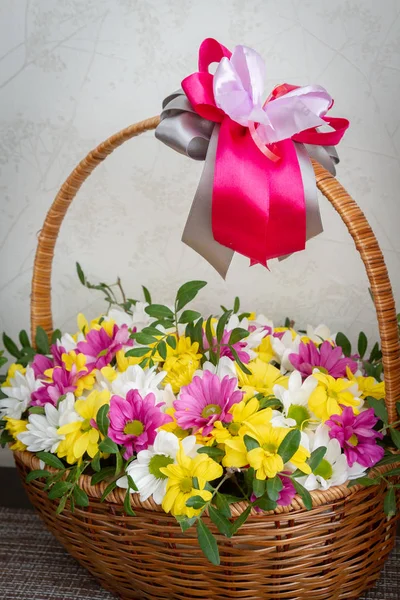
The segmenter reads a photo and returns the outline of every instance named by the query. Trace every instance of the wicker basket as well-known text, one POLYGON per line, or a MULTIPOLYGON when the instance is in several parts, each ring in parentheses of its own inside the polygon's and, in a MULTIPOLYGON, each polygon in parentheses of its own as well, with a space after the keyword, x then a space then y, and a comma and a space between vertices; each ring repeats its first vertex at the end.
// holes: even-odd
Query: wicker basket
MULTIPOLYGON (((355 599, 375 582, 394 543, 395 519, 385 517, 383 507, 385 484, 368 488, 340 486, 312 492, 313 508, 308 512, 297 496, 290 507, 279 507, 275 512, 252 515, 234 538, 228 539, 218 533, 210 521, 209 526, 218 539, 222 566, 213 566, 204 557, 199 547, 194 528, 182 533, 176 521, 150 500, 140 503, 136 494, 131 497, 136 516, 132 517, 124 515, 122 490, 115 489, 103 504, 99 501, 106 484, 91 486, 89 477, 84 475, 79 483, 89 496, 90 505, 71 514, 68 505, 61 515, 56 516, 54 504, 43 490, 44 483, 37 480, 25 485, 30 499, 45 523, 67 550, 107 588, 124 599, 146 599, 259 600, 318 600, 355 599)), ((375 301, 381 338, 387 395, 386 402, 391 422, 395 421, 395 404, 400 395, 400 354, 394 300, 383 257, 373 233, 362 212, 338 182, 318 164, 314 164, 317 185, 343 219, 364 262, 375 301)), ((125 141, 157 126, 160 117, 154 117, 124 129, 101 144, 78 165, 61 188, 46 218, 39 240, 34 267, 31 306, 32 332, 40 325, 50 334, 52 328, 51 305, 51 269, 54 247, 61 224, 69 206, 80 187, 96 166, 125 141)), ((30 452, 16 453, 16 462, 23 480, 29 471, 38 467, 38 459, 30 452)), ((231 506, 234 517, 242 513, 247 505, 243 502, 231 506)))

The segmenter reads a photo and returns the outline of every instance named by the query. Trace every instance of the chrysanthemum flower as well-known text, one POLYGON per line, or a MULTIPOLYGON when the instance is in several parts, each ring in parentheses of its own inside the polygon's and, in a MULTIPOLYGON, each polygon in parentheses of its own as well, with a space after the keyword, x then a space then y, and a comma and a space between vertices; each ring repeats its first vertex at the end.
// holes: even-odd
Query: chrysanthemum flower
POLYGON ((58 429, 58 434, 66 437, 60 443, 57 450, 57 455, 61 458, 65 457, 68 463, 72 464, 81 459, 86 452, 92 458, 96 455, 99 450, 98 445, 100 438, 100 433, 95 425, 97 412, 104 404, 108 404, 110 400, 110 394, 108 390, 100 392, 95 390, 90 393, 86 399, 80 399, 76 401, 74 409, 80 419, 64 425, 58 429))
POLYGON ((294 420, 297 427, 303 430, 314 421, 318 424, 319 420, 311 412, 308 405, 308 401, 313 391, 317 386, 318 382, 315 377, 309 377, 303 382, 301 375, 298 371, 293 371, 289 377, 287 389, 279 385, 273 386, 273 394, 282 402, 283 408, 282 413, 284 417, 294 420))
POLYGON ((329 341, 324 341, 318 349, 313 342, 305 343, 301 343, 297 354, 294 353, 289 355, 289 359, 293 366, 305 377, 311 375, 316 367, 321 372, 330 375, 335 378, 346 377, 346 370, 347 366, 354 374, 357 369, 357 362, 348 357, 344 357, 341 346, 332 346, 329 341))
POLYGON ((232 419, 230 423, 224 425, 221 420, 214 421, 214 428, 210 435, 216 440, 218 444, 223 444, 226 440, 233 439, 239 436, 243 436, 248 429, 249 425, 257 426, 265 424, 271 420, 273 412, 270 407, 259 411, 260 404, 257 398, 253 397, 248 402, 242 401, 232 406, 229 411, 232 415, 232 419))
POLYGON ((343 379, 335 379, 331 376, 320 373, 314 373, 313 377, 318 380, 318 385, 311 394, 308 401, 308 405, 311 411, 324 422, 333 414, 341 414, 344 406, 349 406, 357 409, 361 407, 363 403, 357 386, 354 382, 343 379))
MULTIPOLYGON (((167 481, 167 475, 160 470, 162 468, 174 463, 179 449, 180 440, 174 434, 164 431, 159 431, 154 441, 154 445, 149 447, 145 450, 139 452, 136 459, 130 462, 126 470, 127 474, 131 476, 137 487, 141 502, 146 501, 151 495, 156 504, 161 504, 166 493, 167 481)), ((181 441, 184 453, 192 459, 196 456, 197 449, 195 436, 190 436, 181 441)), ((128 480, 125 475, 116 482, 119 487, 128 487, 128 480)))
POLYGON ((266 363, 270 363, 274 358, 275 355, 271 339, 272 336, 268 335, 262 339, 261 343, 255 350, 259 359, 266 363))
POLYGON ((110 363, 117 351, 121 350, 124 345, 128 346, 132 344, 128 327, 124 325, 120 328, 112 321, 102 322, 102 326, 98 329, 92 329, 86 335, 86 340, 78 343, 78 350, 86 356, 86 364, 94 367, 100 369, 110 363))
POLYGON ((188 385, 191 381, 195 372, 199 367, 202 356, 199 352, 199 344, 196 342, 192 343, 190 339, 181 335, 175 350, 171 348, 167 347, 167 358, 162 367, 167 374, 164 380, 163 385, 170 384, 174 393, 177 394, 182 386, 188 385))
POLYGON ((337 440, 343 449, 350 467, 356 462, 368 468, 373 466, 384 456, 384 448, 377 445, 376 440, 383 438, 383 434, 373 429, 378 420, 372 408, 365 410, 356 415, 351 407, 344 407, 342 414, 334 414, 325 424, 330 428, 329 436, 337 440))
POLYGON ((70 392, 74 393, 77 389, 79 380, 87 375, 87 369, 78 372, 75 364, 70 372, 64 367, 56 367, 45 372, 47 376, 51 380, 46 382, 32 394, 32 405, 43 406, 47 403, 52 403, 55 407, 60 397, 70 392))
MULTIPOLYGON (((277 475, 281 481, 283 486, 278 496, 277 501, 277 506, 289 506, 293 499, 296 494, 295 488, 290 478, 284 475, 290 475, 290 472, 285 471, 277 475)), ((253 493, 250 498, 251 503, 258 499, 253 493)), ((255 510, 262 513, 263 511, 259 508, 255 506, 255 510)))
POLYGON ((2 384, 1 384, 0 388, 12 387, 16 372, 20 372, 23 376, 26 372, 26 368, 21 365, 17 363, 11 363, 8 369, 6 378, 2 384))
POLYGON ((0 418, 8 417, 19 420, 24 412, 31 403, 31 397, 41 386, 42 382, 36 379, 32 368, 28 366, 23 372, 19 369, 14 369, 9 374, 7 381, 8 385, 3 385, 1 389, 7 397, 0 399, 0 418))
POLYGON ((8 433, 13 437, 14 443, 10 447, 11 450, 16 451, 23 451, 26 449, 26 445, 18 439, 19 434, 25 431, 27 426, 28 420, 14 419, 6 416, 5 421, 5 428, 8 433))
POLYGON ((373 397, 379 400, 385 398, 385 381, 380 382, 371 376, 366 377, 354 375, 348 368, 347 373, 347 378, 357 384, 358 388, 361 393, 361 397, 364 399, 369 396, 373 397))
POLYGON ((247 400, 258 393, 262 393, 266 396, 273 395, 273 386, 277 384, 287 387, 288 378, 281 375, 280 370, 270 364, 265 363, 265 362, 258 358, 245 365, 251 371, 251 375, 246 374, 237 366, 238 381, 239 386, 245 393, 244 399, 247 400))
POLYGON ((109 437, 116 443, 125 447, 124 458, 129 459, 134 453, 145 449, 154 442, 158 428, 171 420, 171 416, 164 414, 161 410, 161 405, 156 403, 156 399, 154 393, 149 393, 143 398, 137 389, 128 391, 125 399, 116 395, 112 396, 110 403, 110 409, 109 414, 110 424, 108 432, 109 437))
POLYGON ((176 464, 169 464, 168 466, 159 468, 161 472, 168 477, 166 494, 161 505, 166 513, 170 512, 174 515, 184 515, 190 518, 200 513, 200 509, 196 509, 186 506, 186 502, 193 496, 201 496, 207 503, 212 497, 212 493, 205 489, 206 483, 212 481, 221 477, 223 473, 222 467, 205 454, 198 454, 195 458, 191 458, 186 455, 181 445, 176 457, 176 464), (198 485, 195 486, 195 479, 198 485))
POLYGON ((291 330, 287 330, 280 334, 274 333, 274 335, 270 336, 271 344, 273 352, 273 356, 280 365, 280 369, 282 373, 286 373, 288 371, 293 371, 294 368, 289 359, 290 355, 298 352, 301 341, 300 337, 296 334, 294 337, 291 330))
POLYGON ((202 379, 197 376, 193 378, 192 383, 182 388, 179 399, 173 403, 176 410, 175 417, 178 425, 184 429, 193 429, 195 432, 202 429, 202 435, 207 436, 211 431, 216 420, 229 423, 232 421, 232 415, 229 411, 231 407, 242 399, 243 392, 236 390, 237 382, 237 378, 230 378, 227 376, 220 380, 218 376, 208 371, 204 371, 202 379))

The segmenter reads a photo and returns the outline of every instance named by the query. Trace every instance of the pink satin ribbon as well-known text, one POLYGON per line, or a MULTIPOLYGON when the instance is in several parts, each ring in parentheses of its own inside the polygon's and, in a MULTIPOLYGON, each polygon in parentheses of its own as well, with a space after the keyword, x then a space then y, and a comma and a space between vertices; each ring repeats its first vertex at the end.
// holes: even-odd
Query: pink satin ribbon
MULTIPOLYGON (((230 58, 230 51, 214 39, 205 39, 199 48, 199 71, 182 80, 182 87, 194 109, 200 116, 221 124, 216 155, 212 202, 212 227, 214 239, 221 244, 250 258, 252 263, 266 264, 267 260, 304 249, 306 240, 306 210, 302 178, 294 142, 322 145, 337 145, 348 126, 346 119, 323 118, 333 128, 333 132, 321 133, 314 129, 306 130, 286 140, 262 147, 262 142, 257 139, 257 126, 246 127, 235 122, 216 106, 213 90, 213 77, 208 70, 211 63, 218 62, 224 57, 230 58)), ((274 89, 266 102, 270 102, 297 87, 284 84, 274 89)))

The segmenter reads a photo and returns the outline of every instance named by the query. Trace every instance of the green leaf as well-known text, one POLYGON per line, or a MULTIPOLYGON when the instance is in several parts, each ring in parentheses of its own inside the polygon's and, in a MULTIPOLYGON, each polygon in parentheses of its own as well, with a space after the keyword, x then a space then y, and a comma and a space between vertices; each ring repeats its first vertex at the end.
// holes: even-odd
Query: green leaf
POLYGON ((298 429, 290 430, 281 443, 278 449, 278 453, 281 457, 284 464, 285 464, 289 461, 299 448, 301 438, 301 434, 298 429))
POLYGON ((29 338, 27 333, 25 330, 21 330, 19 334, 19 340, 21 344, 22 347, 29 347, 31 346, 29 338))
POLYGON ((97 453, 93 459, 92 458, 91 465, 92 469, 97 473, 101 471, 100 454, 98 451, 97 453))
POLYGON ((394 443, 399 450, 400 448, 400 431, 397 430, 393 428, 390 428, 390 432, 391 438, 394 443))
POLYGON ((138 347, 129 350, 125 353, 125 357, 142 357, 144 356, 150 351, 148 347, 138 347))
POLYGON ((12 339, 4 333, 2 337, 4 346, 8 352, 9 354, 18 359, 22 356, 22 354, 15 343, 14 343, 12 339))
POLYGON ((49 354, 50 351, 48 337, 46 333, 42 327, 38 326, 36 331, 35 340, 36 347, 38 351, 42 354, 49 354))
POLYGON ((248 453, 249 452, 255 448, 259 448, 260 446, 256 439, 246 434, 246 436, 245 434, 243 440, 244 442, 248 453))
POLYGON ((100 471, 95 473, 91 478, 91 485, 95 485, 106 479, 110 477, 113 477, 115 472, 115 467, 113 466, 109 466, 102 468, 100 471))
POLYGON ((129 492, 129 488, 126 492, 124 499, 124 507, 125 513, 129 516, 135 516, 135 512, 132 510, 131 503, 131 495, 129 492))
POLYGON ((259 410, 262 410, 266 408, 273 407, 277 409, 282 408, 282 403, 278 398, 272 397, 263 397, 263 396, 262 396, 260 400, 259 398, 260 406, 259 410))
POLYGON ((370 352, 369 362, 374 362, 381 359, 382 357, 382 353, 380 349, 379 344, 380 343, 376 342, 373 347, 371 353, 370 352))
POLYGON ((267 494, 262 497, 257 499, 254 505, 259 507, 260 508, 265 511, 270 511, 275 510, 277 506, 277 502, 269 498, 267 494))
POLYGON ((199 448, 197 452, 200 454, 206 454, 216 461, 217 462, 223 458, 225 454, 225 452, 221 449, 217 447, 205 446, 203 446, 199 448))
POLYGON ((72 485, 72 484, 64 481, 60 481, 56 483, 55 483, 53 487, 51 489, 48 495, 49 499, 55 499, 59 498, 65 494, 71 489, 72 485))
POLYGON ((45 413, 45 411, 44 407, 40 406, 33 406, 28 409, 29 414, 37 414, 44 415, 45 413))
POLYGON ((85 491, 76 485, 73 490, 73 495, 75 502, 77 506, 87 507, 89 504, 89 500, 88 496, 85 491))
POLYGON ((86 285, 86 279, 82 269, 79 263, 77 261, 76 263, 76 268, 78 276, 79 279, 82 285, 86 285))
POLYGON ((388 454, 382 458, 374 467, 378 467, 383 465, 394 464, 400 463, 400 455, 396 454, 388 454))
POLYGON ((361 359, 362 358, 363 358, 366 352, 368 344, 368 341, 365 333, 364 332, 360 332, 358 339, 358 353, 361 359))
POLYGON ((266 488, 267 494, 270 499, 271 500, 275 502, 278 500, 279 496, 280 493, 283 488, 283 484, 280 478, 277 474, 275 477, 267 479, 266 486, 266 488))
POLYGON ((371 396, 367 396, 366 399, 367 404, 374 409, 375 414, 385 425, 388 421, 388 413, 385 404, 384 400, 378 400, 371 396))
POLYGON ((138 491, 138 489, 134 481, 131 476, 132 475, 127 474, 127 476, 129 488, 133 490, 134 491, 138 491))
POLYGON ((365 487, 370 487, 379 484, 379 478, 371 478, 364 476, 353 480, 349 481, 348 486, 346 486, 350 488, 357 485, 362 485, 365 487))
POLYGON ((158 342, 156 337, 141 333, 136 333, 132 335, 137 342, 137 343, 141 344, 145 346, 158 342))
POLYGON ((245 338, 249 336, 249 331, 245 329, 239 327, 234 329, 230 332, 229 345, 233 345, 245 338))
POLYGON ((176 349, 177 345, 177 340, 175 336, 173 335, 168 335, 166 339, 166 342, 172 349, 176 349))
POLYGON ((344 355, 348 358, 351 354, 351 344, 347 337, 341 332, 337 333, 335 341, 336 341, 336 345, 341 347, 344 355))
POLYGON ((242 514, 231 524, 231 528, 232 536, 235 534, 246 521, 250 514, 252 506, 248 506, 242 514))
POLYGON ((103 436, 107 436, 109 425, 110 424, 108 416, 109 408, 110 408, 108 404, 104 404, 106 405, 101 406, 97 413, 96 417, 96 421, 98 428, 100 432, 103 436))
POLYGON ((301 498, 303 502, 305 507, 308 511, 312 509, 312 498, 308 490, 304 487, 297 481, 294 479, 292 479, 292 482, 295 488, 297 493, 301 498))
POLYGON ((201 496, 197 495, 189 498, 186 502, 186 506, 189 507, 196 509, 200 509, 204 507, 207 503, 201 496))
POLYGON ((400 418, 400 401, 396 402, 396 408, 397 414, 400 418))
POLYGON ((53 468, 61 470, 65 470, 64 464, 54 455, 48 452, 37 452, 36 455, 37 458, 42 461, 49 466, 53 467, 53 468))
POLYGON ((146 307, 145 312, 151 316, 157 319, 174 319, 174 314, 171 309, 164 305, 158 304, 153 304, 146 307))
POLYGON ((51 342, 50 340, 51 345, 56 344, 57 341, 61 339, 62 335, 61 331, 59 329, 55 329, 52 334, 51 337, 51 342))
POLYGON ((229 520, 217 509, 210 505, 208 509, 210 520, 215 524, 217 528, 221 533, 227 537, 231 537, 231 524, 229 520))
POLYGON ((231 512, 228 501, 226 499, 224 495, 218 492, 216 492, 216 493, 213 500, 220 513, 227 518, 231 518, 231 512))
POLYGON ((239 358, 239 357, 234 347, 230 345, 229 344, 229 348, 236 362, 244 373, 248 375, 251 375, 252 373, 243 363, 239 358))
POLYGON ((119 448, 117 444, 108 437, 107 437, 99 443, 99 450, 100 450, 105 453, 110 454, 115 454, 119 453, 119 448))
POLYGON ((313 472, 317 469, 320 464, 326 453, 327 449, 327 448, 323 446, 316 449, 312 452, 310 457, 308 461, 307 461, 309 466, 310 466, 312 472, 313 472))
POLYGON ((396 495, 394 487, 390 487, 387 492, 385 496, 384 503, 384 510, 385 514, 389 517, 394 516, 396 513, 396 495))
POLYGON ((239 297, 236 296, 234 300, 234 306, 233 311, 234 313, 238 313, 240 309, 240 301, 239 297))
POLYGON ((190 323, 195 321, 201 317, 201 315, 199 312, 191 310, 185 310, 181 315, 179 319, 179 323, 190 323))
MULTIPOLYGON (((60 501, 57 507, 56 512, 57 515, 62 513, 65 507, 68 497, 69 496, 63 496, 60 500, 60 501)), ((73 510, 71 507, 71 512, 73 512, 73 510)))
POLYGON ((224 333, 225 327, 232 313, 231 309, 228 311, 223 313, 223 315, 219 318, 216 329, 216 335, 218 343, 220 343, 222 339, 224 333))
POLYGON ((180 525, 182 532, 186 531, 197 521, 197 517, 188 518, 188 517, 181 515, 176 515, 175 517, 177 521, 180 525))
POLYGON ((167 356, 167 352, 166 343, 163 339, 157 346, 157 350, 163 360, 166 360, 167 356))
POLYGON ((291 319, 288 317, 286 317, 284 323, 284 327, 289 328, 291 327, 291 319))
POLYGON ((153 326, 147 326, 142 329, 141 332, 142 333, 152 336, 157 337, 162 336, 164 335, 162 331, 160 331, 157 327, 153 326))
POLYGON ((384 473, 385 477, 391 477, 396 476, 396 477, 400 475, 400 467, 398 467, 390 470, 384 473))
POLYGON ((102 503, 107 497, 117 486, 117 485, 116 481, 112 481, 106 488, 103 493, 100 500, 102 503))
POLYGON ((26 482, 28 483, 34 480, 38 479, 43 478, 47 479, 51 474, 50 472, 46 470, 39 469, 37 470, 33 470, 28 473, 26 477, 26 482))
POLYGON ((211 532, 201 519, 199 519, 197 525, 197 532, 198 540, 200 547, 207 558, 212 564, 216 565, 220 565, 220 560, 218 548, 216 540, 211 532))
POLYGON ((207 283, 203 281, 191 281, 182 285, 179 289, 176 296, 176 310, 179 311, 191 301, 195 298, 198 293, 207 283))
POLYGON ((253 483, 253 492, 257 498, 263 496, 266 490, 266 480, 260 480, 256 478, 254 478, 253 483))
POLYGON ((205 329, 207 341, 211 349, 213 346, 214 342, 214 338, 212 330, 212 326, 211 323, 213 318, 211 314, 207 320, 205 329))
POLYGON ((142 288, 144 296, 145 302, 147 302, 149 304, 153 303, 152 302, 151 295, 149 291, 146 287, 142 285, 142 288))
POLYGON ((224 499, 225 499, 228 504, 231 504, 243 501, 243 498, 239 498, 239 497, 228 494, 223 494, 224 499))
POLYGON ((116 461, 115 472, 115 476, 118 476, 121 472, 123 468, 123 459, 121 453, 122 452, 117 452, 116 455, 116 461))

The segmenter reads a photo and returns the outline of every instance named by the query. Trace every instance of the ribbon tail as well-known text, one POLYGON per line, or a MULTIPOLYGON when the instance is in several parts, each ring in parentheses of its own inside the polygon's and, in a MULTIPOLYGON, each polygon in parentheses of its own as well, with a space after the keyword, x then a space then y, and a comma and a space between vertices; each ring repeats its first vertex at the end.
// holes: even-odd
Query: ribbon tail
POLYGON ((225 279, 234 253, 234 251, 220 244, 214 239, 212 229, 212 200, 214 175, 218 138, 220 126, 215 125, 212 133, 202 174, 189 214, 182 237, 182 241, 202 256, 213 266, 223 279, 225 279))
POLYGON ((317 161, 323 167, 334 176, 336 175, 336 170, 335 165, 339 163, 339 158, 336 150, 334 146, 322 146, 310 144, 304 144, 306 150, 311 158, 317 161))

